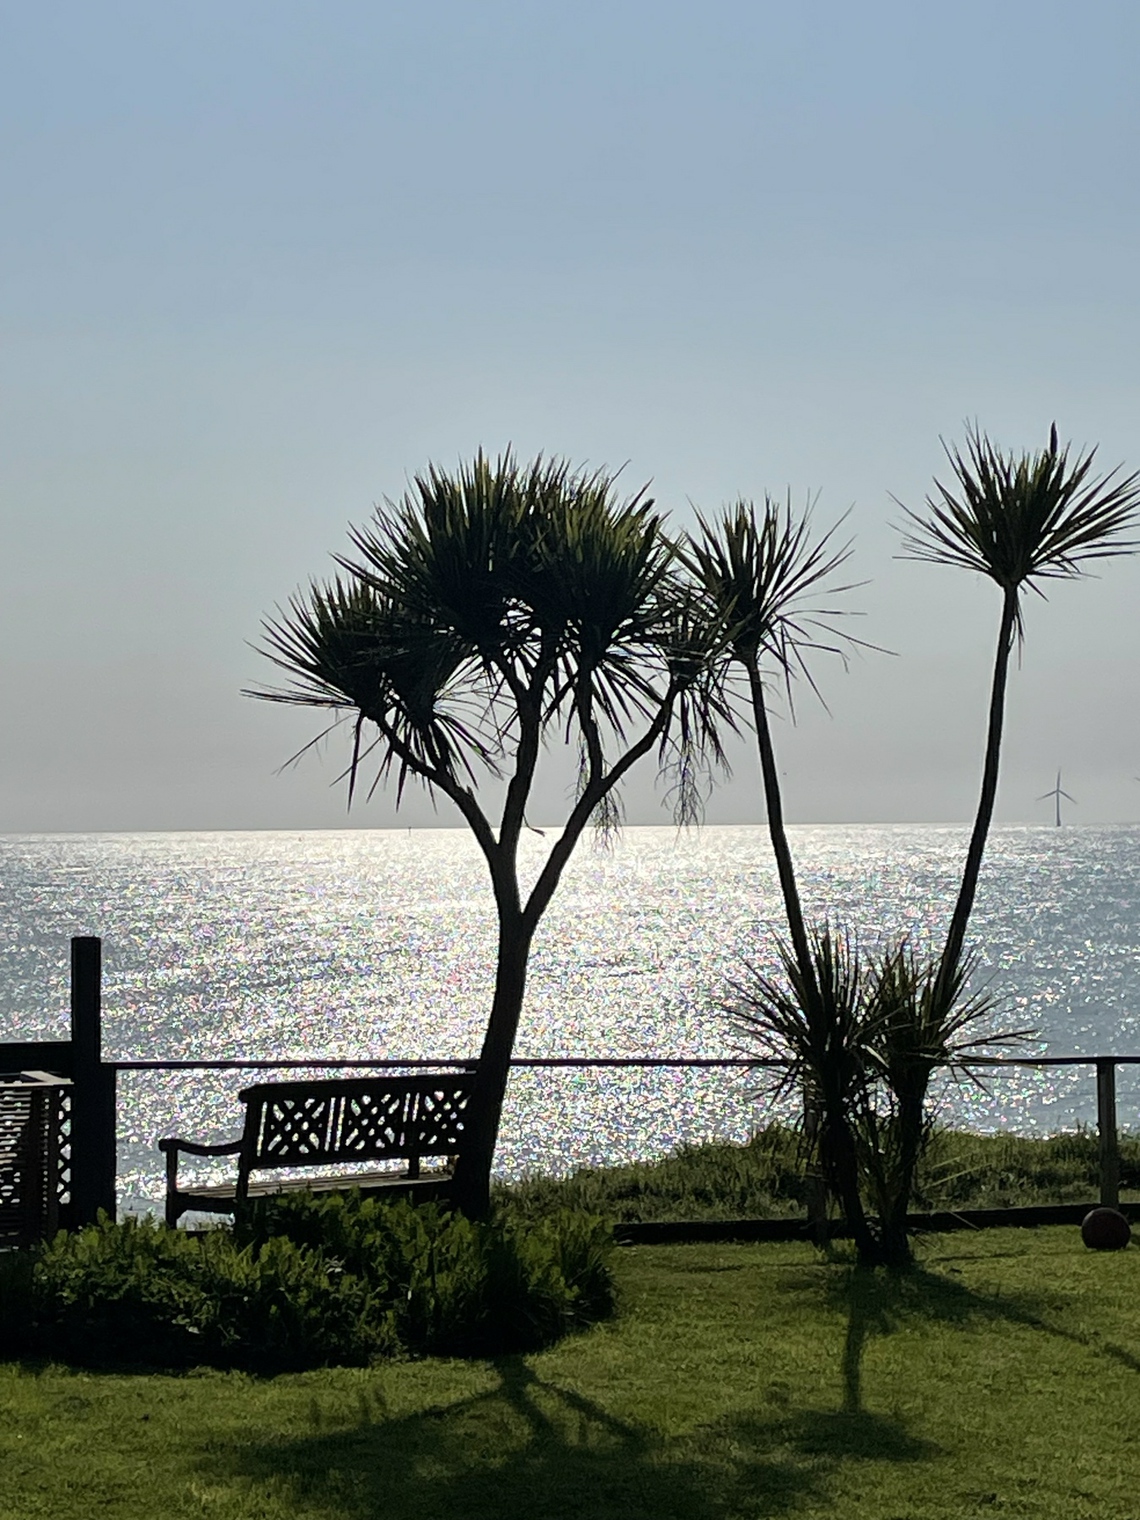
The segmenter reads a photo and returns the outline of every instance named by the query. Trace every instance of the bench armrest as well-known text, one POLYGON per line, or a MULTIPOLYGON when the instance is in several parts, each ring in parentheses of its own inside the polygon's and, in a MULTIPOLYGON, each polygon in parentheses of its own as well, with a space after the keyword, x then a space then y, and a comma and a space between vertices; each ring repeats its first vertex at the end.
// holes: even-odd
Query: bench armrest
POLYGON ((242 1148, 242 1140, 214 1145, 208 1145, 190 1141, 177 1137, 166 1137, 158 1141, 159 1148, 166 1156, 167 1189, 166 1208, 166 1223, 173 1228, 186 1205, 180 1201, 177 1176, 178 1158, 180 1152, 201 1156, 220 1156, 238 1154, 242 1148))

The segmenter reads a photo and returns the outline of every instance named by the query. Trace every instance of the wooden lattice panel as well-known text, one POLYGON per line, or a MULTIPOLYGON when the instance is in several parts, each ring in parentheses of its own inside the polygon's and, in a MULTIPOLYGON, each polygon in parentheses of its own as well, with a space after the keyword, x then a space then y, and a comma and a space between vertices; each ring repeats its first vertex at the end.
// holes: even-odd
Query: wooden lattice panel
POLYGON ((66 1087, 57 1089, 58 1115, 57 1144, 55 1154, 55 1191, 62 1222, 66 1225, 67 1213, 71 1203, 71 1121, 72 1103, 71 1088, 66 1087))
POLYGON ((337 1139, 339 1160, 354 1157, 364 1160, 400 1154, 408 1126, 409 1111, 415 1095, 392 1091, 364 1092, 343 1095, 339 1101, 337 1139))
POLYGON ((328 1156, 335 1127, 337 1103, 334 1096, 295 1095, 274 1098, 263 1103, 257 1156, 270 1164, 287 1164, 320 1163, 328 1156))
POLYGON ((464 1117, 470 1096, 470 1087, 441 1084, 423 1089, 417 1096, 416 1129, 420 1137, 418 1149, 420 1155, 453 1155, 459 1150, 464 1128, 464 1117))
POLYGON ((241 1093, 248 1107, 247 1134, 254 1138, 247 1164, 252 1167, 310 1166, 388 1159, 411 1159, 424 1155, 452 1155, 459 1150, 472 1079, 466 1076, 371 1079, 264 1084, 241 1093))
POLYGON ((69 1202, 70 1174, 69 1135, 64 1133, 64 1088, 48 1079, 42 1084, 29 1080, 0 1079, 0 1245, 28 1245, 53 1232, 59 1223, 61 1203, 69 1202))

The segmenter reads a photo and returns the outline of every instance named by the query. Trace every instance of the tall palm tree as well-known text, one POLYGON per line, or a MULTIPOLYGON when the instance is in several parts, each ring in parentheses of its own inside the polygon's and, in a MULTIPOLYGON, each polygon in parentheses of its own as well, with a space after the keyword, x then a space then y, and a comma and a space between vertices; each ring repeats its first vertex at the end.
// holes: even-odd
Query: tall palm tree
POLYGON ((1032 1031, 1012 1031, 978 1038, 975 1032, 989 1011, 988 999, 968 994, 972 961, 963 950, 996 799, 1009 664, 1013 648, 1024 636, 1023 593, 1028 589, 1044 596, 1044 581, 1077 578, 1089 561, 1128 553, 1134 547, 1124 536, 1135 526, 1140 497, 1140 475, 1093 475, 1094 449, 1070 458, 1069 446, 1060 448, 1054 424, 1046 448, 1036 453, 1006 454, 975 427, 968 430, 965 450, 945 446, 954 481, 937 481, 923 514, 906 510, 905 557, 972 570, 992 580, 1001 592, 1002 606, 993 671, 980 796, 955 904, 941 954, 919 957, 906 941, 886 949, 871 976, 872 1057, 888 1096, 891 1114, 880 1136, 886 1155, 880 1207, 884 1259, 900 1265, 910 1258, 905 1221, 919 1159, 929 1131, 928 1090, 934 1070, 960 1064, 978 1047, 1016 1041, 1032 1031))
POLYGON ((1121 477, 1119 467, 1103 477, 1092 474, 1096 449, 1080 452, 1070 462, 1070 445, 1060 448, 1054 423, 1047 446, 1037 453, 1004 453, 975 426, 968 429, 965 449, 944 445, 953 476, 949 485, 936 480, 924 513, 903 508, 907 521, 903 555, 909 558, 967 569, 993 580, 1002 595, 1002 606, 992 680, 981 788, 960 885, 931 995, 934 1005, 949 1014, 996 798, 1009 661, 1013 648, 1024 636, 1023 594, 1028 589, 1044 597, 1044 582, 1080 577, 1089 561, 1129 554, 1136 546, 1124 536, 1135 528, 1140 507, 1140 472, 1121 477))
POLYGON ((782 685, 790 706, 794 679, 804 677, 815 689, 807 657, 822 650, 843 654, 856 640, 836 624, 843 611, 831 600, 852 587, 835 583, 836 574, 849 558, 849 546, 834 543, 834 529, 817 538, 812 534, 809 509, 797 516, 790 504, 765 497, 762 507, 742 499, 712 522, 698 514, 699 533, 681 551, 710 606, 709 619, 719 630, 727 664, 745 675, 749 713, 758 746, 767 821, 788 927, 788 942, 779 945, 783 976, 779 982, 751 968, 747 981, 731 988, 730 1018, 746 1040, 788 1063, 777 1090, 803 1092, 806 1138, 851 1228, 862 1261, 876 1260, 879 1253, 862 1205, 856 1115, 866 1107, 867 1079, 864 969, 856 948, 844 934, 806 925, 787 833, 769 709, 769 690, 782 685))
POLYGON ((366 761, 375 767, 373 786, 394 774, 398 798, 411 779, 455 803, 487 861, 498 917, 496 979, 455 1185, 458 1204, 471 1215, 485 1213, 501 1112, 523 1003, 531 941, 575 846, 590 820, 612 820, 617 786, 639 760, 656 750, 659 764, 674 775, 677 808, 690 815, 702 767, 722 760, 718 724, 732 720, 716 684, 713 634, 680 574, 675 548, 645 493, 621 500, 608 474, 576 472, 563 461, 540 458, 521 466, 509 453, 492 462, 482 454, 452 474, 431 466, 398 503, 385 503, 367 527, 352 533, 354 554, 339 558, 340 574, 330 583, 315 583, 266 625, 265 653, 292 678, 285 688, 250 693, 271 700, 327 709, 352 723, 349 793, 366 761), (532 886, 523 893, 517 854, 542 750, 559 739, 578 747, 579 790, 532 886), (495 818, 485 800, 484 783, 497 778, 507 784, 495 818))
POLYGON ((843 613, 829 601, 852 587, 829 584, 850 556, 850 546, 834 544, 834 528, 817 539, 811 533, 810 510, 797 516, 788 500, 781 503, 766 495, 761 509, 743 498, 712 522, 698 514, 699 534, 681 550, 708 602, 728 657, 745 674, 751 719, 758 746, 768 829, 776 863, 792 949, 806 989, 816 985, 816 959, 805 922, 784 821, 784 811, 772 733, 768 693, 774 683, 783 687, 790 701, 793 680, 802 676, 815 688, 806 657, 821 650, 840 652, 855 640, 840 631, 835 620, 843 613), (825 605, 815 603, 822 594, 825 605))

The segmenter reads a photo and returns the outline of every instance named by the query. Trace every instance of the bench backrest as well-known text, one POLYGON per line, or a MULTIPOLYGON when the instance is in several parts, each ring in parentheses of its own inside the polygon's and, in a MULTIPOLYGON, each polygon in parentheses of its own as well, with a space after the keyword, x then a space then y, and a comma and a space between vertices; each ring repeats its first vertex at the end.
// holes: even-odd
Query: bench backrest
POLYGON ((474 1073, 459 1073, 257 1084, 239 1094, 247 1109, 240 1166, 245 1175, 252 1168, 299 1167, 377 1160, 456 1155, 462 1148, 464 1116, 473 1089, 474 1073))

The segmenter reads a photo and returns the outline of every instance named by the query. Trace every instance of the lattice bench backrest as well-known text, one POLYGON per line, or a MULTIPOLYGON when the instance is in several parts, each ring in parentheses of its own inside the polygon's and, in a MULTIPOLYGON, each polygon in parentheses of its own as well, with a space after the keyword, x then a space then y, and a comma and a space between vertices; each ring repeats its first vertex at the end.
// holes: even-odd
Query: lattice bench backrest
POLYGON ((245 1173, 254 1168, 297 1166, 455 1155, 462 1149, 465 1112, 474 1082, 472 1073, 260 1084, 239 1094, 247 1106, 241 1165, 245 1173))

